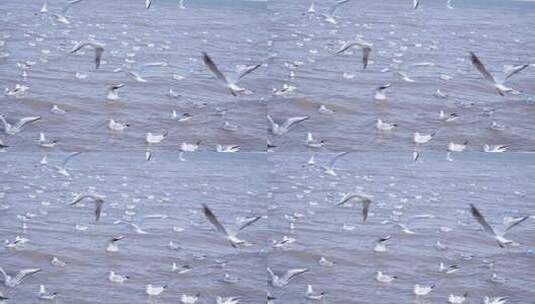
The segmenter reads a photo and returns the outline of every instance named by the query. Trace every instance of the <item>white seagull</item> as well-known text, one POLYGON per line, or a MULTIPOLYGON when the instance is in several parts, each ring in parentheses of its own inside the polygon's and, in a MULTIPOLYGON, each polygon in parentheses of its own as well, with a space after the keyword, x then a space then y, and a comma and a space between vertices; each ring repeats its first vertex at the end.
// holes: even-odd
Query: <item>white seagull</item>
POLYGON ((338 159, 350 153, 348 152, 341 152, 334 156, 329 165, 327 166, 323 166, 324 172, 326 174, 333 176, 337 176, 337 174, 334 170, 334 167, 338 159))
POLYGON ((386 100, 386 95, 384 91, 388 88, 392 87, 391 86, 391 83, 387 83, 387 84, 377 87, 375 92, 374 99, 378 101, 382 101, 386 100))
POLYGON ((22 128, 28 124, 35 122, 41 119, 41 116, 24 117, 20 119, 13 125, 7 122, 3 115, 0 115, 0 121, 3 123, 4 131, 7 135, 14 135, 18 133, 22 130, 22 128))
POLYGON ((280 276, 275 274, 269 267, 267 267, 267 271, 270 276, 270 280, 269 281, 272 286, 280 288, 286 286, 290 281, 292 279, 299 275, 300 275, 309 271, 307 268, 303 268, 291 269, 287 271, 287 272, 280 276))
POLYGON ((309 119, 309 116, 291 117, 287 119, 282 123, 280 124, 274 121, 272 117, 269 115, 267 115, 267 119, 270 124, 269 130, 274 134, 280 136, 285 134, 288 133, 291 127, 308 119, 309 119))
POLYGON ((470 211, 475 220, 483 227, 484 231, 497 241, 498 245, 503 248, 507 245, 514 245, 518 244, 511 240, 505 238, 504 235, 505 234, 514 227, 518 225, 528 219, 529 219, 529 216, 525 216, 514 220, 507 226, 503 232, 497 232, 491 227, 477 208, 472 204, 470 204, 470 211))
POLYGON ((324 17, 325 21, 332 24, 336 24, 338 23, 336 19, 335 20, 334 15, 336 11, 340 6, 349 2, 351 0, 340 0, 338 1, 328 9, 327 13, 322 14, 321 16, 324 17))
POLYGON ((38 298, 42 300, 54 300, 58 294, 57 292, 47 292, 45 287, 44 285, 40 285, 40 288, 38 294, 38 298))
POLYGON ((100 194, 96 193, 82 193, 77 196, 69 205, 72 206, 77 204, 81 201, 85 199, 90 199, 94 201, 95 207, 94 213, 95 215, 95 221, 97 222, 99 219, 101 214, 102 208, 104 201, 104 196, 100 194))
POLYGON ((70 175, 68 171, 66 170, 66 166, 69 161, 76 156, 81 154, 83 152, 75 152, 70 154, 64 159, 64 160, 61 165, 55 166, 55 168, 59 174, 66 176, 68 176, 70 175))
POLYGON ((495 79, 492 74, 490 74, 474 52, 470 52, 470 57, 472 64, 478 71, 482 75, 484 79, 491 83, 497 90, 499 95, 504 96, 506 92, 513 92, 513 89, 504 85, 504 84, 509 78, 530 66, 527 64, 522 65, 513 67, 504 75, 503 79, 495 79))
POLYGON ((3 276, 4 282, 3 282, 6 287, 11 287, 9 288, 15 287, 21 284, 23 280, 29 276, 39 272, 42 270, 40 268, 24 269, 20 271, 13 277, 7 274, 4 269, 0 266, 0 272, 3 276))
POLYGON ((205 216, 208 220, 216 229, 220 233, 228 240, 232 247, 237 248, 238 245, 248 245, 248 243, 244 240, 237 238, 237 234, 247 227, 251 225, 257 221, 262 218, 259 216, 255 217, 248 220, 237 229, 237 231, 227 231, 223 225, 222 225, 214 214, 208 206, 202 203, 203 208, 203 212, 205 216))
POLYGON ((121 83, 110 86, 108 89, 107 100, 114 101, 116 101, 120 99, 120 98, 117 92, 118 89, 124 87, 124 84, 121 83))
POLYGON ((335 54, 340 54, 353 47, 357 47, 361 48, 363 53, 362 56, 363 69, 366 69, 368 65, 369 57, 370 52, 372 51, 371 46, 373 46, 369 43, 361 41, 357 41, 353 42, 348 42, 343 45, 335 54))
POLYGON ((247 90, 243 88, 238 86, 237 84, 242 78, 251 73, 262 66, 259 64, 249 67, 242 72, 239 76, 237 80, 232 80, 226 77, 218 68, 215 63, 207 53, 203 52, 203 61, 210 71, 215 75, 217 79, 223 82, 233 96, 237 96, 238 93, 247 93, 247 90))
POLYGON ((355 199, 359 200, 363 205, 362 214, 363 218, 363 222, 365 222, 368 216, 369 207, 372 201, 369 197, 363 194, 347 193, 336 205, 336 206, 340 206, 345 204, 350 201, 350 200, 355 199))
POLYGON ((102 54, 104 51, 104 44, 92 41, 82 41, 75 45, 70 52, 71 54, 76 52, 83 48, 88 46, 93 48, 95 53, 95 66, 97 70, 100 66, 102 54))

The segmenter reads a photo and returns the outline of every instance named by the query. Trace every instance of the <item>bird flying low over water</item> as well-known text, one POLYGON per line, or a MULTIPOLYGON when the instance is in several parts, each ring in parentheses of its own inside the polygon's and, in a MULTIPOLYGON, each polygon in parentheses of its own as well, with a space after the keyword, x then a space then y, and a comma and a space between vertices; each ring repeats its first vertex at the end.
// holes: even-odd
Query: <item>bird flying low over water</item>
POLYGON ((237 96, 238 93, 244 93, 249 92, 243 88, 238 86, 237 84, 242 78, 251 73, 262 66, 259 64, 249 67, 242 72, 239 76, 237 80, 232 80, 228 78, 220 71, 215 63, 210 56, 206 52, 202 52, 203 57, 203 61, 210 71, 215 75, 217 79, 224 83, 224 85, 228 88, 230 92, 233 96, 237 96))
POLYGON ((347 3, 352 0, 340 0, 338 1, 330 7, 327 13, 320 15, 323 17, 325 21, 332 24, 336 24, 338 23, 336 19, 334 17, 335 11, 342 5, 347 3))
POLYGON ((9 135, 14 135, 20 132, 24 126, 30 123, 32 123, 41 119, 41 116, 29 117, 24 117, 20 119, 13 125, 7 122, 3 115, 0 115, 0 120, 3 124, 4 130, 5 133, 9 135))
POLYGON ((520 66, 513 67, 507 71, 503 78, 498 80, 488 71, 480 60, 475 53, 469 51, 471 63, 474 67, 483 77, 486 80, 493 86, 497 89, 499 95, 504 96, 506 92, 514 92, 514 89, 506 86, 504 84, 509 78, 527 68, 529 64, 520 65, 520 66))
POLYGON ((72 206, 77 204, 81 201, 85 199, 92 199, 95 205, 95 212, 94 210, 95 218, 96 223, 99 219, 101 214, 102 208, 104 201, 104 196, 96 193, 92 194, 83 193, 79 195, 68 205, 72 206))
POLYGON ((369 55, 372 50, 371 48, 371 44, 361 41, 360 42, 356 41, 354 42, 348 42, 341 47, 335 54, 340 54, 353 47, 357 47, 361 48, 363 53, 362 56, 363 69, 367 69, 369 59, 369 55))
POLYGON ((530 216, 525 216, 514 220, 507 226, 503 232, 499 233, 494 230, 489 224, 477 208, 472 204, 470 204, 470 211, 475 220, 482 226, 485 232, 495 239, 500 247, 502 248, 506 247, 503 245, 517 245, 514 241, 504 238, 504 234, 506 233, 514 227, 527 220, 530 216))
POLYGON ((348 193, 336 204, 336 206, 340 206, 347 203, 348 202, 353 199, 358 199, 363 205, 362 213, 363 217, 363 222, 365 222, 368 216, 369 207, 371 203, 371 199, 368 197, 364 195, 360 194, 348 193))
POLYGON ((237 234, 247 227, 251 225, 257 221, 261 219, 261 217, 257 216, 248 220, 237 229, 237 231, 230 231, 226 229, 219 221, 212 211, 207 205, 203 204, 203 212, 205 216, 211 224, 215 227, 217 231, 224 235, 224 236, 230 243, 232 247, 237 248, 238 245, 248 245, 248 243, 241 239, 237 238, 237 234))
POLYGON ((6 287, 11 287, 9 288, 15 287, 21 284, 23 280, 29 276, 41 271, 41 269, 40 268, 30 269, 25 269, 21 270, 13 277, 6 273, 6 272, 1 266, 0 268, 0 272, 3 276, 3 282, 6 287))
POLYGON ((102 54, 104 51, 104 44, 96 42, 94 42, 82 41, 75 45, 70 52, 71 54, 76 52, 83 48, 88 46, 93 48, 95 53, 95 66, 97 70, 100 66, 102 54))

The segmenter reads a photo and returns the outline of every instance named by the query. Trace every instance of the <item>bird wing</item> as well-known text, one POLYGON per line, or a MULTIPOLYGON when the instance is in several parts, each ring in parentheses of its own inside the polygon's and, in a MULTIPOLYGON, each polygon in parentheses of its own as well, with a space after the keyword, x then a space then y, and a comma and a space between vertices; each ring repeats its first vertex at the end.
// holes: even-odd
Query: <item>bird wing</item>
POLYGON ((527 68, 528 66, 529 68, 529 64, 523 64, 525 65, 516 66, 511 69, 507 74, 505 77, 505 79, 508 79, 514 75, 527 68))
POLYGON ((82 41, 80 42, 74 46, 73 47, 70 52, 70 53, 74 53, 81 49, 82 48, 91 44, 85 41, 82 41))
POLYGON ((367 219, 369 210, 370 203, 371 205, 371 201, 370 199, 365 197, 361 197, 362 199, 363 206, 362 213, 363 217, 363 221, 364 223, 367 219))
POLYGON ((75 205, 79 202, 85 199, 85 198, 89 198, 93 196, 90 195, 85 193, 81 193, 83 194, 79 194, 71 203, 69 203, 70 206, 75 205))
POLYGON ((149 9, 152 3, 152 0, 145 0, 145 5, 146 9, 149 9))
POLYGON ((291 269, 286 272, 283 278, 284 280, 288 281, 292 279, 292 278, 296 276, 304 273, 309 271, 309 269, 305 268, 301 268, 303 269, 291 269))
POLYGON ((470 53, 470 57, 472 64, 480 73, 486 80, 491 82, 494 83, 496 82, 494 78, 486 69, 475 53, 471 52, 470 53))
POLYGON ((251 73, 257 69, 262 66, 262 64, 258 64, 256 65, 248 68, 239 76, 238 80, 240 80, 247 75, 251 73))
POLYGON ((0 272, 3 276, 4 280, 5 283, 5 279, 6 280, 8 276, 4 269, 1 267, 0 268, 0 272))
POLYGON ((96 69, 98 69, 100 65, 101 61, 102 54, 104 51, 105 50, 101 47, 95 47, 95 61, 96 69))
POLYGON ((16 282, 20 282, 26 277, 41 271, 41 269, 40 268, 37 268, 33 269, 24 269, 20 271, 19 272, 14 278, 14 279, 16 282))
POLYGON ((377 90, 380 91, 384 90, 390 87, 391 87, 391 83, 388 83, 384 85, 378 87, 377 90))
POLYGON ((362 59, 363 63, 363 69, 366 69, 367 65, 368 67, 368 62, 370 51, 371 53, 371 48, 369 47, 364 47, 363 50, 363 55, 362 59))
POLYGON ((228 84, 228 82, 226 78, 223 74, 218 68, 215 63, 207 53, 203 52, 203 62, 216 77, 218 79, 228 84))
POLYGON ((69 10, 71 6, 84 0, 74 0, 67 2, 67 3, 64 7, 61 14, 66 15, 67 11, 69 10))
POLYGON ((344 4, 352 0, 341 0, 339 1, 338 1, 333 5, 330 7, 328 11, 328 15, 332 16, 339 7, 344 4))
POLYGON ((343 152, 341 153, 340 153, 336 155, 335 156, 331 161, 330 166, 330 168, 333 168, 337 160, 342 157, 350 153, 348 152, 343 152))
POLYGON ((104 201, 101 199, 96 199, 95 202, 95 221, 97 222, 99 219, 101 214, 102 208, 104 201))
POLYGON ((9 124, 5 119, 3 115, 0 115, 0 121, 3 123, 4 131, 7 131, 9 124))
POLYGON ((472 215, 476 220, 484 229, 486 232, 494 236, 496 235, 496 234, 492 227, 488 224, 483 216, 476 207, 472 204, 470 204, 471 210, 470 210, 472 215))
POLYGON ((240 231, 251 225, 262 218, 261 216, 257 216, 249 220, 245 223, 239 227, 238 231, 240 231))
POLYGON ((209 221, 209 222, 213 224, 218 231, 228 236, 228 233, 224 227, 218 220, 211 210, 207 205, 203 204, 202 205, 204 214, 209 221))
POLYGON ((515 221, 506 228, 504 232, 506 232, 528 219, 529 219, 529 216, 525 216, 515 221))
POLYGON ((347 193, 347 194, 343 196, 345 197, 341 197, 343 198, 335 205, 338 206, 342 205, 346 203, 353 198, 357 196, 356 194, 352 193, 347 193))
POLYGON ((418 0, 413 0, 413 9, 417 9, 419 5, 420 1, 418 0))
POLYGON ((283 126, 287 129, 288 129, 294 125, 301 122, 306 120, 309 119, 309 116, 305 116, 301 117, 294 117, 288 118, 285 122, 283 126))
POLYGON ((67 164, 69 161, 69 160, 78 155, 82 153, 83 152, 76 152, 72 153, 66 157, 62 164, 63 169, 67 164))
POLYGON ((26 117, 22 118, 16 123, 14 127, 18 129, 19 129, 26 125, 27 124, 34 122, 41 119, 41 116, 37 116, 33 117, 26 117))
POLYGON ((357 42, 349 42, 345 44, 334 54, 339 54, 344 52, 350 48, 357 46, 362 47, 364 46, 361 43, 357 42))

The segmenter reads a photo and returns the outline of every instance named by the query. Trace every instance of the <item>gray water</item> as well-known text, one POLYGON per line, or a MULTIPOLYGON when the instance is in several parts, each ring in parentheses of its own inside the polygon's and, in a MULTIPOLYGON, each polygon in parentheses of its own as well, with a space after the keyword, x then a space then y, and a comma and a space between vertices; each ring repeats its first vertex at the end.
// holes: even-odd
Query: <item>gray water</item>
MULTIPOLYGON (((1 133, 0 140, 10 147, 0 150, 0 242, 0 266, 12 275, 21 269, 37 267, 43 269, 14 288, 0 287, 8 303, 41 303, 37 296, 40 283, 59 294, 52 303, 180 303, 181 294, 201 293, 198 303, 216 303, 215 296, 241 296, 241 303, 266 303, 266 291, 276 298, 273 303, 321 303, 304 298, 308 283, 325 295, 323 303, 446 303, 449 295, 468 293, 467 303, 483 303, 483 296, 507 296, 510 303, 534 303, 535 233, 533 214, 535 163, 535 142, 533 123, 535 69, 531 66, 506 82, 521 93, 500 97, 471 66, 466 53, 474 50, 492 73, 499 75, 505 66, 535 62, 533 53, 534 3, 517 1, 453 1, 454 9, 446 9, 444 1, 424 1, 416 12, 409 1, 352 1, 336 12, 337 25, 325 23, 320 15, 333 1, 316 1, 316 16, 304 15, 311 1, 185 1, 186 9, 180 9, 176 0, 154 0, 151 10, 144 10, 143 1, 83 1, 68 10, 69 25, 57 23, 51 15, 40 15, 41 0, 0 2, 0 88, 12 89, 18 84, 30 87, 25 93, 0 95, 0 111, 11 123, 21 117, 40 115, 42 119, 13 136, 1 133), (233 97, 202 64, 201 51, 208 52, 227 75, 235 75, 242 65, 264 64, 238 83, 254 93, 233 97), (508 217, 532 216, 505 235, 519 244, 500 249, 470 215, 469 204, 475 204, 497 231, 508 217), (201 204, 207 204, 227 228, 255 215, 263 218, 238 234, 252 245, 232 248, 203 216, 201 204), (332 53, 344 42, 357 37, 373 43, 368 69, 361 70, 361 50, 333 57, 332 53), (67 53, 78 40, 94 39, 106 44, 101 67, 95 71, 92 49, 72 56, 67 53), (306 115, 310 118, 280 137, 269 133, 266 114, 277 120, 306 115), (96 223, 90 199, 75 207, 67 206, 80 192, 94 191, 105 195, 102 218, 96 223), (360 203, 334 206, 347 192, 362 192, 372 197, 369 219, 362 223, 360 203), (266 266, 280 274, 291 268, 309 269, 281 289, 269 285, 266 266), (412 132, 437 133, 429 143, 417 146, 421 158, 412 161, 412 132), (315 151, 315 165, 306 165, 312 152, 304 145, 308 131, 327 145, 315 151), (160 144, 150 146, 152 160, 145 161, 146 132, 169 134, 160 144), (141 69, 145 83, 137 82, 125 73, 152 62, 166 62, 166 66, 141 69), (323 167, 340 151, 352 151, 336 163, 337 176, 324 175, 323 167), (447 143, 468 141, 467 152, 446 156, 447 143), (109 84, 124 83, 118 102, 105 100, 109 84), (55 167, 72 151, 83 151, 66 165, 69 176, 60 175, 55 167), (390 82, 386 101, 373 101, 375 87, 390 82), (428 296, 414 297, 413 284, 437 286, 428 296), (40 131, 59 143, 52 149, 36 145, 40 131), (481 153, 483 144, 508 145, 507 153, 481 153), (118 253, 105 252, 108 239, 123 234, 118 253), (147 297, 145 285, 169 285, 159 297, 147 297), (178 155, 179 144, 199 142, 199 152, 178 155), (216 144, 240 145, 240 153, 214 153, 216 144), (376 118, 399 125, 391 133, 376 130, 376 118), (438 119, 439 110, 458 113, 460 119, 446 124, 438 119), (109 132, 108 119, 131 124, 124 132, 109 132), (391 234, 385 253, 373 252, 376 240, 391 234), (109 270, 130 277, 123 285, 108 281, 109 270), (388 285, 375 281, 377 270, 398 278, 388 285), (181 123, 171 118, 171 112, 192 114, 191 123, 181 123), (439 263, 459 266, 460 271, 449 275, 439 272, 439 263), (187 274, 172 273, 172 263, 193 268, 187 274), (273 94, 287 83, 297 90, 283 95, 273 94), (415 82, 402 82, 394 71, 405 71, 415 82), (17 62, 33 61, 24 78, 17 62), (140 223, 145 235, 118 221, 140 223), (18 236, 29 240, 13 249, 9 245, 18 236), (320 104, 334 110, 333 116, 318 113, 320 104), (225 120, 238 126, 237 131, 222 130, 225 120), (64 268, 50 264, 53 256, 67 263, 64 268), (406 224, 415 234, 404 234, 396 224, 406 224), (503 132, 488 128, 493 121, 505 126, 503 132), (432 95, 438 88, 449 95, 445 100, 432 95), (276 246, 285 236, 296 239, 294 243, 276 246), (67 111, 64 115, 51 112, 53 104, 67 111), (334 263, 332 267, 320 266, 321 256, 334 263), (238 280, 233 283, 223 282, 225 272, 238 280), (433 62, 431 67, 414 67, 414 63, 433 62), (266 154, 266 138, 276 147, 266 154), (141 220, 145 217, 157 215, 165 218, 141 220), (49 164, 39 165, 45 153, 49 164), (298 68, 288 68, 288 63, 299 63, 298 68), (167 96, 170 88, 180 96, 167 96), (441 73, 452 79, 440 80, 441 73)), ((50 12, 61 12, 63 1, 49 1, 50 12)))

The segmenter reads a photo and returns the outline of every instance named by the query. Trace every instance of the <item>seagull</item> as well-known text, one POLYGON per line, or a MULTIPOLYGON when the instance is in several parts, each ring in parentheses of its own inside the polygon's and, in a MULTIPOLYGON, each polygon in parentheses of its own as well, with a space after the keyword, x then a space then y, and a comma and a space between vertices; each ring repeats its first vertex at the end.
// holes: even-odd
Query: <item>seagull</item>
POLYGON ((413 9, 417 9, 420 3, 420 0, 413 0, 413 9))
POLYGON ((321 293, 317 294, 313 289, 312 285, 308 284, 307 286, 307 290, 305 294, 305 298, 310 299, 308 300, 320 301, 324 298, 325 294, 325 293, 323 290, 321 293))
POLYGON ((150 132, 148 133, 146 133, 146 137, 145 139, 147 144, 157 144, 161 142, 168 134, 169 133, 165 132, 162 134, 154 134, 150 132))
POLYGON ((145 0, 145 5, 146 9, 149 9, 152 3, 152 0, 145 0))
POLYGON ((448 148, 447 150, 451 152, 460 152, 464 151, 468 143, 468 141, 463 142, 465 143, 457 143, 451 142, 448 144, 448 148))
POLYGON ((124 87, 124 85, 123 83, 119 83, 111 86, 108 88, 107 100, 114 101, 116 101, 120 99, 118 94, 117 91, 120 88, 124 87))
POLYGON ((16 276, 15 277, 9 276, 1 266, 0 268, 0 272, 3 276, 4 280, 4 285, 11 288, 15 287, 21 284, 23 280, 27 277, 36 273, 40 272, 41 270, 40 268, 24 269, 18 272, 16 276))
POLYGON ((161 294, 167 287, 167 285, 159 286, 153 286, 152 284, 148 284, 147 286, 146 284, 146 294, 150 296, 157 296, 161 294))
POLYGON ((446 5, 448 9, 453 9, 454 8, 452 4, 452 0, 447 0, 447 4, 446 5))
POLYGON ((198 294, 193 295, 189 295, 183 294, 181 297, 181 302, 184 304, 195 304, 198 300, 200 296, 200 292, 196 293, 198 294))
POLYGON ((40 10, 40 13, 43 14, 48 12, 48 5, 47 1, 44 1, 42 6, 40 10))
POLYGON ((147 220, 163 219, 167 219, 169 216, 161 214, 154 214, 152 215, 148 215, 143 217, 138 223, 134 223, 129 221, 125 221, 119 220, 115 221, 114 224, 126 224, 134 228, 135 232, 139 234, 148 234, 148 232, 147 232, 141 228, 141 225, 147 220))
POLYGON ((358 199, 363 205, 362 213, 363 217, 363 222, 365 222, 368 216, 369 207, 371 203, 371 199, 367 196, 363 194, 347 193, 336 205, 336 206, 340 206, 345 204, 349 201, 353 199, 358 199))
POLYGON ((240 146, 238 145, 228 145, 222 146, 224 145, 217 144, 216 146, 216 150, 217 152, 226 153, 237 152, 240 150, 240 146))
POLYGON ((193 152, 197 151, 201 142, 202 141, 198 141, 195 143, 187 143, 185 142, 181 143, 180 147, 180 151, 185 152, 193 152))
POLYGON ((330 7, 327 13, 320 15, 325 18, 325 21, 332 24, 336 24, 338 23, 334 17, 335 11, 342 5, 349 2, 351 0, 340 0, 330 7))
POLYGON ((44 285, 40 285, 40 289, 38 293, 38 298, 44 300, 54 300, 58 294, 57 292, 53 292, 51 293, 46 291, 45 287, 44 285))
POLYGON ((383 283, 389 283, 398 278, 395 276, 391 276, 384 274, 380 271, 378 271, 376 275, 376 280, 383 283))
POLYGON ((246 241, 237 238, 237 234, 247 227, 251 225, 260 219, 261 219, 261 215, 248 220, 237 229, 237 231, 227 231, 223 225, 219 221, 208 206, 202 203, 203 208, 203 212, 205 216, 211 224, 215 227, 217 231, 224 235, 224 237, 228 240, 232 247, 237 248, 238 245, 249 245, 246 241))
POLYGON ((71 0, 70 2, 69 0, 63 8, 61 14, 57 13, 52 14, 56 19, 57 21, 61 23, 68 24, 70 23, 66 16, 68 11, 72 5, 73 5, 82 1, 84 0, 71 0))
POLYGON ((439 272, 447 274, 452 274, 458 271, 459 269, 460 268, 456 265, 451 265, 447 267, 441 262, 439 266, 439 272))
POLYGON ((496 232, 487 222, 483 216, 477 208, 472 204, 470 204, 470 211, 475 220, 482 226, 485 232, 486 232, 495 239, 500 247, 503 248, 507 245, 517 245, 514 241, 504 238, 504 234, 508 232, 509 230, 523 222, 529 218, 529 216, 525 216, 514 220, 507 226, 503 232, 496 232))
POLYGON ((387 83, 387 84, 377 87, 375 92, 374 99, 378 101, 382 101, 386 100, 386 95, 384 92, 386 89, 391 87, 391 83, 387 83))
POLYGON ((41 116, 24 117, 20 119, 13 125, 7 122, 3 115, 0 115, 0 121, 3 123, 4 131, 7 135, 14 135, 18 133, 22 130, 22 128, 28 124, 35 122, 41 119, 41 116))
POLYGON ((47 140, 44 133, 42 131, 40 134, 40 137, 38 141, 38 145, 45 148, 52 148, 56 145, 58 141, 57 140, 53 140, 51 141, 47 140))
POLYGON ((282 124, 276 123, 270 115, 267 115, 267 119, 270 124, 269 130, 274 134, 280 136, 285 134, 289 132, 290 128, 295 125, 309 119, 309 116, 289 117, 291 118, 286 119, 282 124))
POLYGON ((142 77, 138 72, 134 71, 128 71, 127 74, 134 78, 137 82, 141 82, 143 83, 148 81, 142 77))
POLYGON ((94 210, 95 218, 96 223, 99 219, 101 214, 102 208, 102 206, 104 202, 104 196, 100 194, 96 193, 83 193, 79 195, 68 205, 72 206, 75 205, 81 201, 85 199, 92 199, 95 205, 95 212, 94 210))
POLYGON ((114 271, 110 271, 108 278, 110 282, 111 281, 112 282, 121 284, 127 281, 130 277, 125 275, 116 274, 114 271))
POLYGON ((186 9, 185 5, 184 4, 185 0, 179 0, 179 8, 182 9, 186 9))
POLYGON ((419 132, 415 132, 413 135, 413 139, 414 143, 419 144, 423 144, 428 142, 433 138, 436 133, 437 132, 434 132, 430 134, 420 134, 419 132))
POLYGON ((371 44, 362 41, 358 42, 354 41, 356 42, 348 42, 341 47, 335 54, 340 54, 353 47, 358 47, 362 49, 363 55, 362 54, 363 69, 366 69, 368 65, 369 55, 372 50, 371 48, 371 44))
POLYGON ((121 234, 120 236, 114 237, 109 240, 108 243, 106 250, 108 252, 118 252, 119 250, 119 248, 116 243, 117 242, 125 238, 121 234))
POLYGON ((307 138, 304 145, 310 148, 320 148, 324 146, 325 144, 325 140, 317 141, 313 139, 312 133, 309 132, 307 135, 307 138))
POLYGON ((374 251, 377 252, 386 252, 386 246, 384 243, 392 238, 391 235, 387 235, 387 236, 381 238, 377 240, 376 244, 374 248, 374 251))
POLYGON ((71 54, 76 52, 83 48, 88 46, 93 48, 95 53, 95 63, 96 69, 98 69, 100 65, 102 54, 104 51, 104 45, 100 43, 96 42, 86 41, 82 41, 75 45, 70 52, 71 54))
POLYGON ((507 151, 508 147, 504 145, 492 145, 484 144, 483 149, 484 152, 494 153, 505 152, 507 151))
POLYGON ((280 288, 285 286, 288 285, 289 281, 297 276, 307 272, 310 271, 306 268, 302 268, 292 269, 289 270, 281 276, 277 275, 268 267, 267 266, 267 271, 270 276, 270 280, 269 281, 272 286, 280 288))
POLYGON ((377 119, 376 126, 377 129, 384 131, 390 131, 396 127, 397 127, 397 124, 393 124, 384 122, 380 119, 377 119))
POLYGON ((312 1, 307 11, 307 14, 315 14, 316 12, 315 6, 315 2, 313 1, 312 1))
POLYGON ((419 284, 415 284, 413 290, 414 294, 418 296, 424 296, 428 294, 432 291, 435 286, 436 285, 426 286, 420 286, 419 284))
POLYGON ((446 122, 451 122, 456 120, 460 117, 455 113, 452 113, 448 115, 445 114, 443 110, 442 109, 439 113, 439 119, 446 122))
POLYGON ((530 66, 527 64, 522 65, 511 68, 504 76, 503 79, 497 80, 488 72, 484 66, 474 52, 470 52, 470 57, 472 64, 478 71, 482 75, 484 79, 491 83, 497 90, 499 95, 504 96, 504 93, 509 92, 513 92, 513 89, 504 85, 505 81, 506 81, 511 77, 530 66))
POLYGON ((395 72, 400 76, 403 81, 413 83, 411 82, 416 82, 411 78, 406 74, 407 73, 400 71, 395 72))
POLYGON ((127 123, 121 123, 117 122, 113 119, 110 119, 108 126, 108 128, 112 131, 121 132, 131 126, 127 123))
POLYGON ((203 52, 203 61, 210 71, 215 75, 217 79, 223 82, 233 96, 237 96, 237 93, 244 93, 248 92, 243 88, 236 85, 242 78, 251 73, 260 67, 261 67, 261 63, 248 68, 240 74, 237 80, 233 80, 227 79, 223 73, 219 70, 215 63, 207 53, 203 52))
POLYGON ((448 298, 448 303, 453 304, 460 304, 464 303, 468 294, 466 291, 463 295, 458 295, 450 294, 448 298))
MULTIPOLYGON (((66 176, 68 176, 70 175, 66 169, 66 166, 70 159, 82 153, 83 152, 75 152, 70 154, 64 159, 64 160, 60 166, 55 166, 55 168, 59 174, 66 176)), ((43 162, 42 160, 41 162, 43 162)))
POLYGON ((491 297, 485 296, 484 299, 484 304, 504 304, 508 302, 508 297, 491 297))
POLYGON ((330 166, 323 166, 324 172, 326 174, 333 176, 337 176, 337 174, 334 170, 334 166, 335 166, 337 160, 342 157, 350 153, 348 152, 342 152, 334 156, 329 165, 330 166))
POLYGON ((217 296, 216 299, 216 304, 237 304, 240 302, 240 298, 238 297, 228 297, 222 298, 224 297, 217 296))

